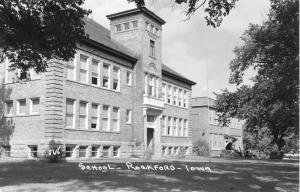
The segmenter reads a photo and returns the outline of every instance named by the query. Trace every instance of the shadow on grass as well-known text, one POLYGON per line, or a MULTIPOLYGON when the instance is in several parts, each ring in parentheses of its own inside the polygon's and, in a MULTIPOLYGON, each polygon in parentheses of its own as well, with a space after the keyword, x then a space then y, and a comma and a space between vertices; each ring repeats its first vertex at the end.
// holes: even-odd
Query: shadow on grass
POLYGON ((84 190, 91 191, 103 191, 107 190, 114 191, 120 190, 133 191, 297 191, 299 179, 298 165, 286 165, 282 164, 262 163, 237 162, 231 163, 222 162, 206 163, 184 162, 148 163, 150 162, 131 162, 136 166, 151 164, 150 165, 173 165, 178 168, 182 168, 182 170, 168 171, 150 171, 142 170, 136 171, 127 169, 125 163, 114 163, 110 162, 104 163, 82 163, 85 165, 92 165, 101 166, 109 164, 115 168, 120 167, 120 170, 98 171, 80 170, 79 163, 71 162, 67 162, 56 164, 33 161, 25 161, 23 162, 9 162, 0 164, 0 189, 10 189, 16 191, 20 190, 39 191, 61 190, 68 191, 84 190), (184 166, 193 167, 210 167, 212 172, 187 171, 184 166))

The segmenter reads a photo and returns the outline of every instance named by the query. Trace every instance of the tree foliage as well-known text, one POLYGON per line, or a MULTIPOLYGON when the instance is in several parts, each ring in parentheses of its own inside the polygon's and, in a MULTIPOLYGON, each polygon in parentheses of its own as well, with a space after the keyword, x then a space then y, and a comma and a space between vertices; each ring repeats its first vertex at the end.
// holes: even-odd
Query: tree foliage
POLYGON ((257 74, 252 79, 254 86, 241 86, 234 92, 225 91, 217 97, 217 110, 222 113, 218 119, 225 125, 228 123, 228 117, 236 116, 247 120, 247 125, 253 131, 265 127, 269 130, 272 140, 277 146, 280 152, 290 134, 298 135, 299 121, 299 102, 298 98, 299 94, 299 30, 299 2, 295 0, 288 1, 280 0, 271 0, 271 8, 267 20, 261 25, 250 24, 249 28, 245 32, 241 38, 244 42, 242 46, 239 46, 234 49, 235 57, 230 63, 231 74, 230 77, 230 82, 240 86, 243 82, 243 76, 246 70, 252 66, 257 74))
MULTIPOLYGON (((187 5, 187 9, 185 13, 188 19, 189 18, 194 15, 195 12, 200 8, 204 8, 204 12, 206 13, 205 19, 207 23, 208 26, 211 26, 215 28, 220 26, 223 20, 230 12, 234 7, 236 3, 239 0, 175 0, 173 1, 177 4, 185 4, 187 5)), ((137 7, 144 7, 145 5, 145 1, 143 0, 128 0, 128 2, 133 2, 135 3, 137 7)))
POLYGON ((8 57, 12 64, 11 69, 19 68, 24 72, 33 67, 38 72, 42 72, 46 71, 47 63, 50 59, 57 59, 67 61, 71 59, 75 54, 76 44, 80 42, 86 38, 84 30, 84 23, 81 19, 91 12, 80 7, 83 4, 84 0, 0 0, 0 53, 8 57))
POLYGON ((9 96, 11 93, 11 89, 9 89, 5 88, 4 84, 2 81, 0 84, 0 147, 1 149, 1 145, 8 145, 11 136, 12 136, 14 129, 14 124, 12 120, 13 119, 7 118, 5 116, 5 101, 9 96))

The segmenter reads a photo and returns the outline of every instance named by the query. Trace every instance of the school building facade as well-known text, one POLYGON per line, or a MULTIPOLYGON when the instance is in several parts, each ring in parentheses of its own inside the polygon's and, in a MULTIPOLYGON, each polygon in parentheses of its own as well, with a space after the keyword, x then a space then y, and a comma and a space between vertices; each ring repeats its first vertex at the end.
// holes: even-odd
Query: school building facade
POLYGON ((13 132, 2 145, 10 157, 31 158, 42 157, 47 151, 51 140, 62 143, 67 158, 104 158, 140 156, 148 155, 159 158, 178 154, 183 149, 185 154, 190 154, 192 150, 191 105, 191 97, 192 87, 195 83, 163 64, 162 57, 162 27, 165 21, 146 8, 137 8, 113 14, 106 16, 110 21, 110 31, 90 18, 85 18, 85 30, 89 39, 79 45, 73 60, 66 62, 55 60, 49 61, 48 72, 37 74, 32 70, 28 71, 26 81, 18 80, 19 71, 8 71, 10 63, 7 58, 0 66, 0 78, 4 80, 4 86, 7 93, 4 99, 4 110, 5 120, 13 123, 13 132))
POLYGON ((207 97, 196 97, 192 99, 191 109, 192 113, 191 117, 192 129, 193 134, 192 137, 193 143, 197 143, 199 141, 204 141, 208 144, 209 152, 210 156, 218 156, 224 151, 228 151, 232 150, 243 151, 243 133, 244 121, 236 118, 231 118, 228 126, 224 127, 219 125, 218 119, 215 107, 215 100, 211 98, 207 97))

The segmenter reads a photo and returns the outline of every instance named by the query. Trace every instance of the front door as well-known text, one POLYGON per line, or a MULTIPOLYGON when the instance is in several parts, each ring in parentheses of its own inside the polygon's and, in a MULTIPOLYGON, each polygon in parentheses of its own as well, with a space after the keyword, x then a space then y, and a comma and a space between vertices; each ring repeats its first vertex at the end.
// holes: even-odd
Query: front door
POLYGON ((154 129, 152 128, 147 128, 147 149, 152 155, 154 151, 154 129))

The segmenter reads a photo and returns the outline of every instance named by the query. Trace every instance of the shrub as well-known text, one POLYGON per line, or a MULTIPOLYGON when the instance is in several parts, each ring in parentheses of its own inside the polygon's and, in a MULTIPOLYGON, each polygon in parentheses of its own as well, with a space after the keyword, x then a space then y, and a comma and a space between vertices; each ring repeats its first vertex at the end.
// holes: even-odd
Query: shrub
POLYGON ((56 140, 51 140, 49 143, 49 148, 47 152, 46 150, 46 156, 48 160, 52 163, 60 162, 60 161, 64 160, 63 145, 59 142, 54 141, 56 140))
POLYGON ((193 153, 194 153, 199 156, 209 156, 209 146, 207 142, 208 141, 202 140, 198 140, 197 142, 193 143, 193 153))
POLYGON ((179 150, 177 154, 177 158, 182 159, 186 158, 185 157, 186 152, 184 147, 179 147, 179 150))

